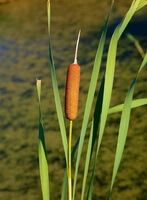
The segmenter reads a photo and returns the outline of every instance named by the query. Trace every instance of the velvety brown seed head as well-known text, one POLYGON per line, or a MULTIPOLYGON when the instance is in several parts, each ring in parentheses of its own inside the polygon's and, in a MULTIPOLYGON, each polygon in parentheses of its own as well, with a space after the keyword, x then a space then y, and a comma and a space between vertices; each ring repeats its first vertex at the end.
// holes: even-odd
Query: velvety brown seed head
POLYGON ((65 100, 65 112, 66 118, 70 120, 74 120, 77 116, 78 110, 78 102, 79 94, 80 78, 80 66, 77 64, 70 64, 68 67, 67 78, 66 83, 65 100))

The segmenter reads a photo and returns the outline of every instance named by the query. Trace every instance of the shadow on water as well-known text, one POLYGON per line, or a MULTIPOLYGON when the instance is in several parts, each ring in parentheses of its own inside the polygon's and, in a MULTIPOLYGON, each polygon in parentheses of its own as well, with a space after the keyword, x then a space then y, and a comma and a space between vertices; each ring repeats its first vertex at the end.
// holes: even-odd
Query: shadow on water
MULTIPOLYGON (((144 40, 146 39, 147 31, 146 27, 147 23, 145 18, 140 16, 136 17, 133 18, 133 19, 128 25, 121 38, 127 37, 126 36, 127 33, 131 33, 133 36, 137 37, 140 42, 140 40, 144 40)), ((92 31, 89 31, 89 32, 85 38, 81 38, 81 42, 87 46, 89 43, 90 45, 91 50, 96 48, 96 44, 95 47, 91 46, 94 42, 92 41, 99 40, 100 36, 101 36, 101 32, 99 32, 96 30, 92 31)), ((122 18, 118 18, 113 20, 113 23, 110 24, 108 28, 107 37, 107 39, 110 39, 114 31, 118 24, 120 24, 122 20, 122 18)), ((143 45, 147 45, 146 43, 141 44, 143 45)))
MULTIPOLYGON (((146 37, 147 33, 146 24, 147 26, 146 18, 141 16, 134 16, 132 20, 131 20, 123 34, 124 37, 125 35, 125 34, 129 32, 130 33, 137 37, 146 37)), ((120 23, 121 23, 122 18, 117 18, 119 19, 114 19, 113 23, 109 26, 109 30, 108 34, 109 33, 108 35, 110 38, 116 26, 120 23)))
MULTIPOLYGON (((140 42, 143 49, 145 50, 147 47, 147 42, 146 37, 147 33, 146 24, 147 26, 146 20, 144 17, 138 16, 139 17, 134 17, 132 21, 129 24, 121 37, 119 48, 122 46, 122 50, 125 44, 127 48, 119 55, 119 53, 118 52, 117 59, 118 60, 123 60, 132 54, 134 50, 134 45, 133 44, 126 36, 126 34, 130 33, 131 34, 140 42), (129 48, 129 47, 133 47, 133 48, 129 48)), ((81 38, 81 43, 84 47, 84 53, 82 54, 86 54, 87 52, 88 51, 93 52, 93 50, 97 48, 99 41, 100 35, 101 37, 101 32, 99 32, 96 30, 92 30, 83 38, 81 38)), ((108 50, 110 40, 113 33, 118 24, 121 23, 122 19, 123 18, 118 18, 113 20, 113 23, 110 24, 108 28, 106 44, 104 49, 105 53, 103 60, 106 61, 107 57, 106 58, 106 54, 108 50)), ((93 61, 94 59, 94 54, 92 54, 92 56, 84 58, 81 62, 82 65, 88 64, 88 63, 93 61)), ((140 58, 140 56, 138 53, 137 57, 140 58)))

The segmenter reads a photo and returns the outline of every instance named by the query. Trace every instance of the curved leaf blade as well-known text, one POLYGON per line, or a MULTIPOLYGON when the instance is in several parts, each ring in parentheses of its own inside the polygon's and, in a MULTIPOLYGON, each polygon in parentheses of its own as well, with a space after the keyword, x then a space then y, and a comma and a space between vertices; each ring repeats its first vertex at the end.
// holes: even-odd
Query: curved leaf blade
POLYGON ((116 151, 114 165, 112 177, 110 188, 108 195, 108 200, 110 199, 112 190, 114 183, 118 170, 122 157, 126 141, 129 124, 131 109, 132 100, 135 87, 137 80, 141 71, 145 66, 147 62, 147 53, 139 69, 138 73, 136 77, 133 81, 130 87, 126 96, 122 112, 121 119, 120 123, 119 132, 118 138, 116 151))
POLYGON ((40 105, 41 99, 40 97, 41 93, 41 80, 37 80, 37 89, 39 105, 39 133, 38 142, 39 158, 39 164, 40 172, 41 186, 42 190, 43 200, 50 200, 50 196, 49 183, 49 181, 48 166, 46 152, 46 148, 44 134, 43 120, 42 118, 41 103, 40 105))
POLYGON ((67 160, 68 160, 67 153, 67 139, 65 126, 63 114, 61 103, 59 92, 57 80, 56 75, 54 61, 52 51, 51 41, 50 36, 50 17, 51 13, 50 8, 50 1, 48 1, 47 4, 48 23, 48 28, 49 44, 49 51, 50 65, 50 69, 52 82, 54 95, 55 99, 55 102, 57 113, 60 129, 62 141, 65 154, 66 164, 68 163, 67 160))
MULTIPOLYGON (((147 98, 143 98, 141 99, 137 99, 132 101, 131 108, 131 109, 136 108, 140 106, 146 105, 147 103, 147 98)), ((114 113, 121 112, 123 110, 124 104, 120 104, 118 105, 113 107, 109 109, 108 114, 113 114, 114 113)))

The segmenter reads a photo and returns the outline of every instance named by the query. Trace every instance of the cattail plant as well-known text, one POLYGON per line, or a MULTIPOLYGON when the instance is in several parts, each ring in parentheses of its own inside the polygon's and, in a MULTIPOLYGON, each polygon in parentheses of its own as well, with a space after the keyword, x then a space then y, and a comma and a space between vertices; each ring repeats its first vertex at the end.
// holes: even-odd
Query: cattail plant
MULTIPOLYGON (((65 156, 66 166, 61 195, 61 200, 67 200, 67 188, 68 190, 68 200, 76 200, 76 188, 79 166, 82 156, 82 151, 88 126, 91 126, 85 162, 83 179, 81 196, 81 200, 87 199, 88 200, 92 200, 92 191, 94 183, 95 172, 97 168, 97 159, 105 130, 108 115, 118 112, 122 112, 118 134, 118 137, 112 176, 108 193, 106 196, 107 200, 110 200, 113 187, 121 161, 126 141, 129 124, 131 109, 143 105, 147 104, 147 98, 141 99, 133 100, 133 95, 136 83, 140 73, 147 63, 147 54, 143 55, 143 60, 136 76, 133 80, 129 88, 125 98, 124 103, 111 108, 110 107, 114 78, 116 57, 118 42, 126 27, 136 11, 137 11, 146 5, 146 0, 133 0, 129 10, 123 20, 116 28, 112 36, 108 50, 105 74, 101 82, 101 86, 97 97, 96 104, 92 117, 90 120, 91 109, 92 111, 93 102, 100 70, 104 47, 110 15, 114 1, 112 0, 111 8, 105 23, 101 36, 94 62, 85 108, 81 130, 72 151, 71 152, 72 136, 72 130, 73 120, 76 119, 78 111, 78 104, 80 80, 80 67, 77 62, 77 54, 80 35, 80 30, 79 32, 76 47, 74 63, 69 65, 67 75, 65 97, 65 115, 69 122, 69 141, 67 141, 67 137, 62 108, 58 87, 55 69, 50 36, 50 1, 48 0, 47 4, 48 22, 49 46, 50 70, 57 113, 61 135, 65 156), (77 149, 77 154, 73 179, 73 190, 72 187, 72 183, 71 162, 75 154, 77 149), (92 167, 91 174, 89 170, 90 163, 92 167), (88 184, 87 180, 88 175, 90 176, 90 180, 88 184), (85 196, 86 184, 88 189, 85 196), (90 160, 93 155, 94 161, 90 160), (95 148, 97 152, 93 152, 95 148)), ((43 123, 41 109, 41 81, 37 81, 37 86, 39 106, 39 157, 41 184, 42 188, 43 200, 50 200, 49 180, 48 171, 47 158, 45 144, 43 123)))
POLYGON ((80 67, 77 63, 77 55, 79 42, 80 36, 80 32, 82 31, 79 31, 78 38, 77 40, 75 54, 74 63, 69 65, 68 67, 66 83, 65 98, 65 115, 68 120, 70 120, 69 129, 69 134, 68 153, 68 186, 69 200, 72 200, 72 181, 71 164, 71 154, 72 136, 72 128, 73 120, 75 120, 77 116, 78 110, 79 89, 80 85, 80 67))

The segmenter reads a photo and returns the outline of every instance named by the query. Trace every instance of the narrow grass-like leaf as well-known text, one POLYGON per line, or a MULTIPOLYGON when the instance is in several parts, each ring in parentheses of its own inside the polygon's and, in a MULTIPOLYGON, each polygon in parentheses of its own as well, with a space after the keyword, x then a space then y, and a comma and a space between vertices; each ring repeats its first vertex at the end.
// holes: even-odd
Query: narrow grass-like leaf
MULTIPOLYGON (((147 103, 147 98, 145 98, 141 99, 133 100, 131 105, 131 109, 141 106, 146 105, 147 103)), ((114 113, 121 112, 123 110, 124 104, 120 104, 118 105, 113 107, 109 109, 108 115, 109 114, 113 114, 114 113)))
POLYGON ((130 8, 121 24, 120 29, 119 27, 118 41, 124 31, 126 27, 136 11, 138 6, 140 2, 140 0, 134 0, 132 3, 130 8))
POLYGON ((146 53, 140 68, 138 74, 137 75, 137 79, 139 75, 139 74, 145 66, 147 62, 147 53, 146 53))
POLYGON ((74 200, 75 196, 76 186, 78 170, 81 156, 84 140, 87 128, 89 118, 93 101, 98 77, 101 63, 103 52, 104 46, 107 30, 108 23, 109 19, 110 13, 109 14, 106 21, 99 44, 96 55, 94 63, 93 71, 92 72, 91 79, 89 87, 87 99, 85 109, 84 114, 81 131, 80 136, 79 146, 78 151, 76 165, 74 177, 73 194, 73 200, 74 200))
POLYGON ((105 77, 103 77, 99 91, 96 102, 96 106, 95 107, 93 119, 94 123, 93 130, 93 138, 92 142, 91 155, 92 157, 92 154, 93 150, 97 135, 98 131, 98 127, 100 120, 102 108, 103 101, 104 85, 105 77))
POLYGON ((140 0, 140 2, 137 8, 137 10, 138 10, 147 5, 147 0, 140 0))
POLYGON ((91 176, 90 179, 90 181, 87 195, 86 200, 92 200, 92 193, 94 178, 96 166, 96 156, 94 162, 94 163, 91 176))
POLYGON ((92 192, 91 192, 93 185, 94 172, 96 167, 96 162, 99 151, 100 146, 102 141, 102 139, 104 132, 106 122, 109 109, 112 91, 114 76, 115 69, 116 55, 117 48, 118 42, 119 39, 135 12, 139 3, 139 0, 134 0, 126 16, 122 22, 122 23, 117 26, 112 36, 109 47, 107 60, 106 67, 105 81, 103 98, 102 113, 101 115, 100 126, 98 141, 96 155, 93 168, 91 179, 89 186, 89 190, 87 197, 88 200, 93 197, 91 196, 93 195, 89 196, 92 192))
MULTIPOLYGON (((100 121, 100 117, 102 109, 103 96, 104 86, 104 79, 103 79, 99 93, 101 93, 98 96, 96 104, 96 106, 94 114, 94 120, 93 118, 92 123, 94 123, 93 129, 92 132, 93 137, 91 149, 91 157, 92 155, 93 150, 94 146, 94 142, 95 143, 98 130, 98 126, 100 121)), ((92 172, 89 185, 88 191, 87 195, 86 200, 91 200, 92 198, 92 193, 94 178, 96 166, 96 164, 98 153, 98 147, 97 149, 96 156, 95 156, 92 172)))
POLYGON ((133 15, 139 2, 139 0, 137 0, 135 3, 133 2, 125 18, 121 24, 117 26, 117 27, 114 32, 114 33, 110 42, 109 48, 107 61, 106 68, 105 82, 104 89, 103 104, 102 109, 102 113, 101 118, 99 135, 98 144, 98 150, 99 150, 102 138, 103 135, 106 122, 109 109, 110 102, 111 98, 113 82, 114 78, 115 66, 116 58, 116 54, 118 41, 125 28, 129 22, 129 21, 133 15))
POLYGON ((91 127, 89 139, 87 150, 87 152, 85 164, 84 174, 82 188, 81 200, 83 200, 84 199, 85 189, 87 177, 89 166, 91 154, 92 142, 92 140, 93 136, 92 138, 93 134, 93 123, 92 121, 91 127))
POLYGON ((127 136, 127 135, 129 124, 131 109, 132 100, 134 91, 135 85, 137 81, 139 74, 141 71, 145 66, 147 62, 147 53, 141 65, 137 75, 136 77, 133 81, 130 87, 126 96, 122 112, 121 119, 120 123, 119 132, 118 138, 116 151, 114 165, 112 177, 110 188, 108 195, 108 196, 107 200, 110 200, 112 190, 114 183, 118 170, 122 157, 124 149, 127 136))
MULTIPOLYGON (((96 168, 96 159, 94 162, 94 166, 92 172, 91 178, 88 191, 87 200, 90 200, 92 197, 92 188, 94 177, 94 172, 96 168)), ((134 108, 144 105, 146 105, 147 103, 147 98, 145 98, 143 99, 133 100, 131 105, 131 109, 134 108)), ((109 109, 109 113, 107 114, 112 114, 114 113, 121 112, 123 109, 124 104, 119 104, 121 105, 118 105, 109 109)), ((97 120, 97 124, 94 131, 94 128, 93 131, 93 143, 91 147, 91 155, 92 153, 94 144, 96 137, 97 130, 98 128, 99 119, 98 115, 97 118, 95 115, 94 119, 97 120)), ((97 101, 97 105, 100 106, 100 101, 97 101)), ((95 111, 100 112, 100 109, 97 109, 96 107, 95 111)), ((86 171, 84 171, 84 176, 86 176, 87 174, 85 175, 86 171)), ((92 120, 91 124, 93 124, 93 121, 95 120, 92 120)), ((87 159, 91 160, 90 159, 87 155, 88 158, 85 159, 87 159)), ((91 142, 91 139, 88 141, 91 142)), ((89 147, 89 144, 88 145, 89 147)))
POLYGON ((85 165, 83 181, 82 187, 82 191, 81 200, 85 199, 84 198, 86 182, 88 173, 89 166, 93 151, 98 129, 98 125, 100 120, 101 111, 103 98, 104 82, 104 78, 103 77, 101 84, 98 95, 95 108, 94 115, 94 119, 92 121, 91 125, 91 129, 89 139, 88 145, 86 158, 85 165))
POLYGON ((72 161, 73 161, 75 154, 79 144, 80 137, 79 136, 73 148, 71 155, 72 161))
POLYGON ((61 199, 62 200, 67 200, 67 193, 68 189, 67 191, 68 185, 68 180, 67 173, 67 169, 64 174, 64 177, 62 186, 61 199))
POLYGON ((48 166, 46 154, 45 140, 44 135, 44 130, 42 116, 40 101, 41 89, 41 80, 37 80, 37 88, 39 104, 39 135, 38 142, 39 158, 39 164, 40 172, 41 186, 42 190, 43 200, 49 200, 50 198, 49 183, 48 166))
MULTIPOLYGON (((147 104, 147 98, 141 98, 143 99, 139 99, 133 100, 131 105, 131 109, 139 107, 147 104)), ((124 104, 121 104, 117 105, 113 107, 109 108, 108 114, 113 114, 119 112, 121 112, 123 108, 124 104)), ((93 119, 89 124, 88 126, 90 126, 93 121, 93 119)))
POLYGON ((113 82, 114 78, 115 66, 116 58, 116 54, 118 41, 121 35, 129 22, 131 18, 135 12, 137 5, 138 7, 139 1, 140 0, 136 0, 135 4, 133 0, 133 2, 126 16, 121 24, 117 26, 116 30, 115 30, 111 40, 110 43, 108 53, 106 68, 105 82, 104 91, 103 103, 102 110, 101 120, 100 124, 100 128, 98 144, 98 149, 99 149, 101 142, 105 126, 107 118, 110 102, 111 98, 113 82))
POLYGON ((115 62, 116 56, 117 45, 117 41, 119 30, 119 26, 118 26, 113 35, 110 43, 108 55, 106 71, 105 80, 104 89, 103 100, 102 111, 100 123, 100 128, 98 142, 97 151, 99 151, 100 146, 102 139, 105 126, 107 117, 107 115, 109 108, 110 101, 112 90, 113 81, 114 77, 115 62))
MULTIPOLYGON (((96 156, 94 162, 93 168, 92 170, 92 174, 90 180, 88 192, 86 200, 91 200, 92 198, 92 191, 94 178, 94 174, 96 167, 96 162, 98 154, 98 150, 97 148, 96 156)), ((138 107, 138 106, 147 104, 147 99, 138 99, 140 100, 136 100, 132 101, 131 106, 130 104, 130 109, 134 107, 138 107)), ((141 71, 147 62, 147 54, 146 57, 143 62, 140 68, 139 72, 141 71)), ((118 109, 120 111, 122 111, 122 110, 124 106, 124 104, 120 104, 122 105, 118 105, 118 108, 114 109, 114 113, 116 110, 118 113, 118 109)), ((111 193, 109 190, 108 199, 106 200, 110 200, 109 199, 111 193)), ((135 83, 133 84, 137 83, 135 82, 137 79, 131 84, 135 83)), ((115 177, 116 177, 115 175, 113 182, 114 184, 115 177)), ((139 76, 139 73, 138 74, 139 76)), ((93 124, 93 121, 92 122, 93 124)), ((120 140, 121 142, 121 139, 120 140)))
POLYGON ((62 109, 61 102, 59 94, 58 86, 57 81, 55 69, 53 56, 52 53, 51 41, 50 36, 50 1, 48 1, 47 4, 48 22, 48 26, 49 42, 49 54, 51 67, 50 67, 52 82, 53 86, 53 90, 55 98, 55 102, 56 106, 57 114, 59 122, 60 129, 61 133, 62 141, 65 154, 66 162, 67 165, 67 141, 65 125, 64 120, 63 113, 62 109))

